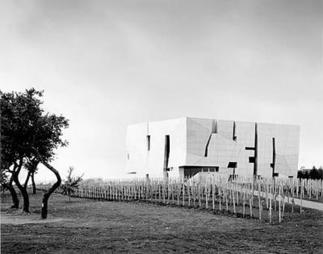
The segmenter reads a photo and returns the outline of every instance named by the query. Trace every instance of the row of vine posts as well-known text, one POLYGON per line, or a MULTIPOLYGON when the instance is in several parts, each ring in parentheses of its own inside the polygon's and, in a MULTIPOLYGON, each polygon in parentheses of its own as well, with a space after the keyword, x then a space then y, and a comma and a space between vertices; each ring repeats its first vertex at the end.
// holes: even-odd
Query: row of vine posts
POLYGON ((302 200, 322 199, 323 188, 323 184, 322 180, 277 179, 266 179, 256 180, 244 178, 238 178, 231 181, 225 181, 220 178, 210 177, 206 181, 178 180, 157 180, 152 179, 125 181, 108 181, 100 184, 82 185, 77 189, 74 190, 73 197, 112 201, 142 201, 156 204, 204 209, 210 210, 216 213, 223 213, 245 218, 256 218, 263 222, 276 223, 281 223, 286 216, 292 216, 297 213, 302 213, 302 200), (301 200, 296 206, 295 199, 301 200))

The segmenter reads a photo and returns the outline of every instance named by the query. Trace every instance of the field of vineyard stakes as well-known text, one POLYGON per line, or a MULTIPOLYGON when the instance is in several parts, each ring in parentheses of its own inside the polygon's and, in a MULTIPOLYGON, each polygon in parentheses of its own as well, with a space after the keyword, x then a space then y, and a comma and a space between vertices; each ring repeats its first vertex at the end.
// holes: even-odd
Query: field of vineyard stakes
POLYGON ((48 220, 40 220, 40 207, 41 193, 30 195, 31 203, 31 215, 21 215, 20 212, 10 210, 11 200, 7 193, 1 193, 1 253, 48 253, 53 252, 58 253, 121 252, 145 253, 160 252, 214 252, 269 253, 317 253, 323 250, 322 236, 323 228, 323 212, 308 209, 289 220, 285 220, 280 224, 271 225, 255 219, 236 218, 231 215, 213 214, 212 210, 175 207, 135 201, 129 202, 119 202, 99 201, 88 199, 72 198, 70 202, 68 197, 58 194, 53 194, 50 203, 48 220))

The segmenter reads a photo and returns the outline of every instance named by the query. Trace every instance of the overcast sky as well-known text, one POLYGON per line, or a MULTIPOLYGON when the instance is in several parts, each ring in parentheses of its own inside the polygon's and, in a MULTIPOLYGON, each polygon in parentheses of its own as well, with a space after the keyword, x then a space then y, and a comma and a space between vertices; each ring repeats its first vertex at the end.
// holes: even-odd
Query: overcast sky
MULTIPOLYGON (((55 0, 24 1, 2 0, 0 10, 0 87, 2 91, 20 91, 32 87, 45 91, 45 106, 48 111, 64 115, 70 119, 70 127, 64 134, 70 143, 68 147, 58 150, 54 165, 62 172, 66 172, 69 166, 74 166, 78 172, 84 172, 86 177, 118 177, 123 173, 126 159, 125 146, 126 126, 130 124, 150 120, 159 120, 185 116, 295 124, 301 125, 300 159, 299 166, 323 166, 323 1, 298 0, 280 1, 258 0, 251 1, 149 0, 89 0, 77 1, 55 0)), ((38 177, 45 179, 46 173, 38 177)))

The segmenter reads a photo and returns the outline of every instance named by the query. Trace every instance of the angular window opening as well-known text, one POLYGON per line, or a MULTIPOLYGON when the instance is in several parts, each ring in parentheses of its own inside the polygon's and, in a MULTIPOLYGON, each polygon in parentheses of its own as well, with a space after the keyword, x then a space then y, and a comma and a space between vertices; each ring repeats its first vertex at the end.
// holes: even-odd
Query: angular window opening
POLYGON ((210 141, 211 140, 212 134, 210 134, 210 135, 207 142, 205 149, 204 157, 207 157, 208 155, 208 149, 210 141))
POLYGON ((233 140, 236 141, 237 140, 236 131, 236 122, 233 122, 233 140))
POLYGON ((127 158, 129 161, 130 157, 129 153, 127 153, 127 154, 127 158))
POLYGON ((206 144, 205 150, 204 157, 207 157, 208 155, 208 149, 209 145, 212 135, 213 134, 217 133, 217 122, 215 121, 213 121, 212 124, 211 134, 210 134, 206 144))
POLYGON ((168 156, 169 156, 170 150, 170 135, 165 135, 165 151, 167 155, 168 156))
POLYGON ((255 163, 255 157, 251 156, 253 157, 249 157, 249 163, 255 163))
POLYGON ((164 171, 164 176, 166 177, 169 175, 165 174, 167 172, 168 168, 169 157, 170 151, 170 137, 169 135, 165 135, 165 139, 164 156, 164 168, 163 166, 164 171))
POLYGON ((228 164, 228 168, 237 168, 237 162, 229 162, 228 164))
POLYGON ((150 137, 151 139, 150 135, 148 135, 146 136, 147 142, 147 151, 150 151, 150 137))
POLYGON ((213 120, 212 123, 212 133, 218 133, 217 126, 217 121, 213 120))

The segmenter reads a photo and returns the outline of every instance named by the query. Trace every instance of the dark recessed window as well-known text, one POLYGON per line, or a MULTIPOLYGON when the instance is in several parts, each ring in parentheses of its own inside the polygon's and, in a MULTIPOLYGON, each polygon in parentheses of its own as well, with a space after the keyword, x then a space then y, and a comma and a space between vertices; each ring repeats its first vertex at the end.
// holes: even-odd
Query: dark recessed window
POLYGON ((236 131, 236 124, 234 121, 233 126, 233 140, 236 141, 237 140, 236 131))
POLYGON ((228 168, 237 168, 237 162, 229 162, 228 164, 228 168))
POLYGON ((165 140, 164 155, 164 164, 163 168, 164 172, 168 171, 169 153, 170 155, 170 137, 169 135, 165 135, 165 140))
POLYGON ((147 137, 147 151, 150 151, 150 135, 145 136, 147 137))

